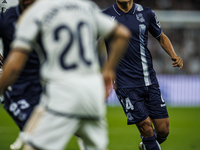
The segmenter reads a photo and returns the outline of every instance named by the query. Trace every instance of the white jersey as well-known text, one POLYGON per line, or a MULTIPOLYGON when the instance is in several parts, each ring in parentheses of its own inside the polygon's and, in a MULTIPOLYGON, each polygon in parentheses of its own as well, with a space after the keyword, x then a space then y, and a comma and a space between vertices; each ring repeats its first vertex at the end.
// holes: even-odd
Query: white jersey
POLYGON ((104 92, 104 85, 102 77, 99 71, 99 64, 97 51, 94 42, 99 36, 107 36, 113 31, 117 23, 110 20, 110 18, 101 13, 96 4, 90 1, 80 0, 38 0, 28 9, 19 22, 15 40, 12 47, 19 47, 27 49, 27 51, 32 51, 31 46, 35 44, 39 39, 41 48, 35 47, 40 56, 44 56, 45 60, 41 68, 41 75, 44 80, 47 81, 46 95, 43 95, 43 99, 49 100, 47 107, 56 111, 72 114, 98 116, 103 114, 104 110, 103 106, 104 92))

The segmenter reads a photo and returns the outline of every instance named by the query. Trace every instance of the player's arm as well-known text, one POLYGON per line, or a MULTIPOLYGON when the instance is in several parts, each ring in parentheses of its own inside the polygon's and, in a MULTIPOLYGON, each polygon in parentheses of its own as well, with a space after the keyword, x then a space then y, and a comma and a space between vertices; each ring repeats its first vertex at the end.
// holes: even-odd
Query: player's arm
POLYGON ((161 46, 170 57, 171 57, 172 61, 175 61, 172 63, 173 67, 179 67, 179 70, 182 69, 183 65, 183 60, 178 56, 177 56, 171 43, 168 37, 163 33, 156 39, 159 41, 159 42, 161 46))
POLYGON ((114 81, 115 75, 115 70, 120 60, 124 55, 124 54, 126 51, 128 44, 128 43, 130 36, 131 35, 129 30, 124 26, 120 24, 116 27, 110 40, 109 47, 110 45, 109 57, 105 63, 103 67, 102 72, 104 79, 104 83, 105 81, 107 95, 105 96, 108 96, 109 92, 112 88, 112 87, 111 83, 113 79, 114 81))
POLYGON ((0 78, 0 94, 1 94, 6 90, 8 86, 14 83, 20 74, 26 63, 29 56, 29 54, 22 49, 20 48, 14 48, 9 55, 5 62, 3 66, 3 72, 0 78))

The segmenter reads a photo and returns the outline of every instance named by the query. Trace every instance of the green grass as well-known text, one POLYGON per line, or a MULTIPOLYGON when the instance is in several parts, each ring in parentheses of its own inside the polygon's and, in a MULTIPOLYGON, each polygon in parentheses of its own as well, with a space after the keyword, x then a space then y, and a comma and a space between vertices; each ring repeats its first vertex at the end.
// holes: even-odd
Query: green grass
MULTIPOLYGON (((162 150, 200 150, 200 118, 199 120, 200 112, 200 107, 188 108, 177 108, 169 107, 168 110, 170 117, 170 133, 167 141, 161 145, 162 150)), ((110 141, 109 146, 109 150, 138 150, 138 145, 141 140, 139 134, 135 125, 127 126, 126 123, 126 118, 121 107, 108 107, 107 113, 107 117, 109 126, 109 137, 110 141)), ((18 134, 18 129, 12 120, 7 114, 4 109, 0 105, 0 150, 9 150, 9 145, 14 141, 18 134)), ((79 150, 74 136, 65 150, 79 150)))

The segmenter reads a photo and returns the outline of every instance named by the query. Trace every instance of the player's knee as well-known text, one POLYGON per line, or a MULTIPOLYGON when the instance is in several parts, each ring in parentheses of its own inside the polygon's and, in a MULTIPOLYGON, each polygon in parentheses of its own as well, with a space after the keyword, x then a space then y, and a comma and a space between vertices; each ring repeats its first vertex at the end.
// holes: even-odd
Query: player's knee
POLYGON ((169 126, 167 125, 163 125, 165 126, 160 126, 162 127, 158 128, 157 135, 160 137, 165 137, 166 138, 169 134, 169 126))
POLYGON ((136 124, 140 132, 143 137, 151 137, 155 134, 154 133, 152 125, 152 122, 148 119, 147 119, 143 121, 137 124, 136 124))
POLYGON ((169 134, 169 128, 165 128, 158 130, 157 135, 160 137, 165 137, 166 138, 169 134))
POLYGON ((167 137, 169 134, 169 130, 164 130, 163 132, 159 132, 157 135, 156 141, 157 140, 159 144, 164 143, 162 142, 166 141, 167 137))

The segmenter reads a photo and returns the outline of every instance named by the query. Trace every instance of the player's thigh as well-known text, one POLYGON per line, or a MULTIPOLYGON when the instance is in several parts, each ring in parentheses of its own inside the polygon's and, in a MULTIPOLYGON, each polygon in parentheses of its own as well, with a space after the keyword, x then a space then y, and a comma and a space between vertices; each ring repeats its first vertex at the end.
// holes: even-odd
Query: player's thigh
POLYGON ((78 119, 74 119, 68 118, 64 116, 56 115, 40 107, 37 107, 34 111, 27 123, 25 130, 25 134, 24 138, 25 142, 26 143, 36 148, 41 149, 55 150, 56 149, 62 150, 68 142, 70 140, 71 136, 75 133, 79 126, 79 121, 78 119))
POLYGON ((81 126, 79 130, 77 131, 76 135, 80 137, 83 141, 84 147, 88 150, 105 150, 107 148, 108 144, 108 137, 107 126, 107 122, 105 120, 101 119, 102 120, 82 120, 81 122, 81 126))
POLYGON ((161 119, 151 119, 157 134, 159 134, 159 136, 164 137, 168 135, 169 133, 169 118, 163 118, 161 119))
POLYGON ((168 114, 166 105, 164 99, 162 98, 160 89, 158 84, 155 84, 148 87, 148 98, 145 99, 145 106, 147 107, 149 114, 149 115, 151 118, 152 119, 157 119, 168 118, 168 114))
POLYGON ((145 99, 144 94, 146 89, 144 88, 146 87, 138 87, 140 88, 122 89, 118 89, 117 88, 116 93, 120 102, 127 117, 128 124, 133 124, 141 122, 146 119, 149 115, 148 110, 146 108, 145 103, 145 99))

